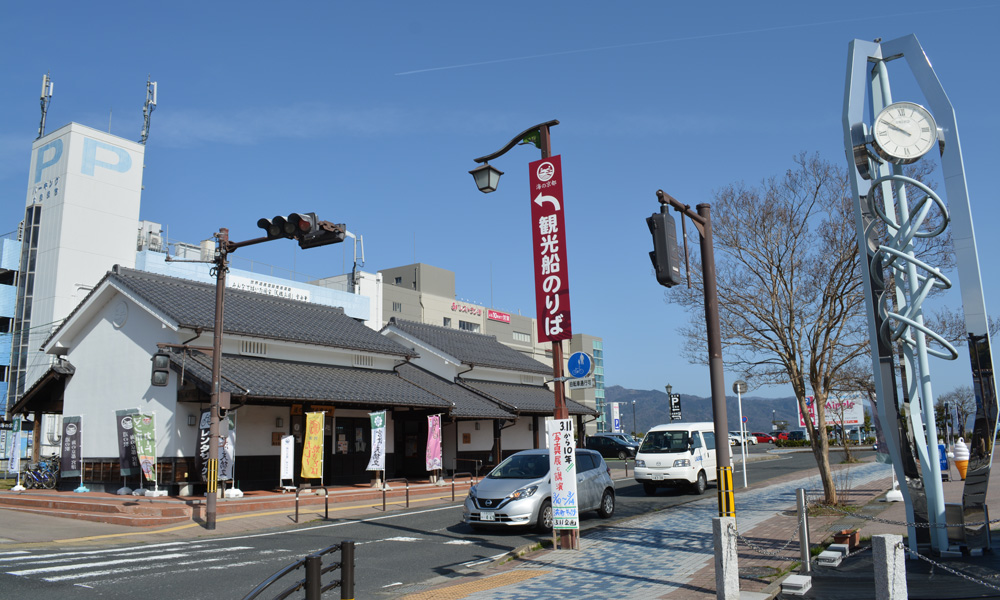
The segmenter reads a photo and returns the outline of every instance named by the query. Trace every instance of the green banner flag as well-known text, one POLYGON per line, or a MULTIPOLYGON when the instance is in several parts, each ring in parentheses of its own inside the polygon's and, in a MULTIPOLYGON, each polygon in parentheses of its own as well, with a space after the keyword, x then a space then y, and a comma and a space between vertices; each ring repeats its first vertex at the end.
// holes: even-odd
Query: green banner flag
POLYGON ((155 434, 154 415, 140 415, 133 416, 133 429, 135 438, 136 452, 143 473, 146 481, 156 482, 156 451, 155 434))

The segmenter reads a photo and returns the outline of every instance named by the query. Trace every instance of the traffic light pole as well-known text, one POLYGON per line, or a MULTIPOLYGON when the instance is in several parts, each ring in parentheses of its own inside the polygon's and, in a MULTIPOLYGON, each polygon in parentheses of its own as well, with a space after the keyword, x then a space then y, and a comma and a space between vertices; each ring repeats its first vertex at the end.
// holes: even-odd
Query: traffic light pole
POLYGON ((700 246, 702 261, 705 313, 707 330, 714 430, 716 439, 719 517, 735 517, 735 511, 730 448, 728 442, 728 429, 721 341, 721 330, 718 309, 718 301, 710 209, 710 205, 706 203, 697 205, 697 213, 691 211, 690 207, 673 198, 659 189, 656 194, 661 205, 669 205, 692 220, 700 234, 700 246))

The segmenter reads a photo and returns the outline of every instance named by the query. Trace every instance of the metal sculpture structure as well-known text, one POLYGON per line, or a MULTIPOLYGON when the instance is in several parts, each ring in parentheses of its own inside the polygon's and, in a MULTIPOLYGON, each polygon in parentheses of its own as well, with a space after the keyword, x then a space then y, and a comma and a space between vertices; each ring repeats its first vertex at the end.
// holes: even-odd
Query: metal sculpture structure
POLYGON ((896 475, 902 482, 909 524, 909 546, 915 551, 928 548, 938 553, 951 553, 964 546, 975 554, 990 547, 985 500, 997 427, 998 409, 986 310, 955 112, 916 36, 910 35, 887 42, 854 40, 850 42, 843 120, 868 316, 878 417, 896 475), (922 302, 934 288, 951 288, 951 281, 938 269, 915 257, 916 243, 943 233, 951 226, 977 405, 962 505, 962 535, 948 534, 942 484, 929 356, 955 360, 959 353, 949 342, 924 324, 922 302), (939 149, 947 203, 929 187, 903 174, 903 165, 918 161, 935 146, 939 149), (889 82, 889 63, 908 66, 930 109, 910 102, 893 102, 889 82), (902 367, 897 378, 896 356, 901 355, 902 367))

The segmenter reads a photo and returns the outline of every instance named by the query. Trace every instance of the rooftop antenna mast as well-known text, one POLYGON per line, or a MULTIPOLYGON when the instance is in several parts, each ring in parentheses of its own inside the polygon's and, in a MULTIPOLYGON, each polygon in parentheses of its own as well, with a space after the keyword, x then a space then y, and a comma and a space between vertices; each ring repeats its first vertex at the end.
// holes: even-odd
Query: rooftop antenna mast
POLYGON ((40 100, 41 110, 41 118, 37 140, 44 136, 45 125, 48 107, 53 93, 54 85, 48 73, 43 76, 40 100))
POLYGON ((151 114, 156 107, 157 101, 157 82, 152 82, 148 75, 147 80, 146 98, 143 111, 144 119, 144 123, 141 134, 140 143, 145 145, 149 134, 151 114))

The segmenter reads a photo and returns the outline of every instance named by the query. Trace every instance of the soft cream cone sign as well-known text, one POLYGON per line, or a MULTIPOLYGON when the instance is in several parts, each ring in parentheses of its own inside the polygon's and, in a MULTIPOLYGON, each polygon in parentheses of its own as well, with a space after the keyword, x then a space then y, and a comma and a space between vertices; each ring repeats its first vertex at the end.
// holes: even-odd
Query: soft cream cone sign
POLYGON ((962 480, 965 480, 966 476, 969 458, 969 451, 967 446, 964 442, 964 438, 960 438, 955 444, 954 453, 954 460, 956 467, 962 480))

